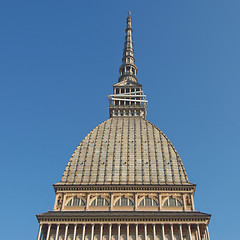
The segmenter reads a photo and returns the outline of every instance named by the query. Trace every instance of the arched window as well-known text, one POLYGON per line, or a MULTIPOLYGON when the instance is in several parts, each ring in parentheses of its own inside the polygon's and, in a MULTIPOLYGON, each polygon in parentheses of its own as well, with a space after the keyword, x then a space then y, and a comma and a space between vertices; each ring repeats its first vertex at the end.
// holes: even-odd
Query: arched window
POLYGON ((145 197, 140 203, 139 206, 157 206, 158 205, 156 201, 157 200, 152 199, 154 198, 145 197))
POLYGON ((119 199, 118 199, 116 203, 115 202, 115 206, 133 206, 134 205, 132 200, 123 196, 119 199))
POLYGON ((106 199, 99 196, 95 199, 94 199, 92 203, 91 202, 91 206, 109 206, 110 205, 108 201, 106 199))
POLYGON ((170 197, 164 202, 164 206, 182 206, 182 204, 178 199, 171 197, 170 197))
POLYGON ((67 203, 67 206, 85 206, 86 205, 84 201, 82 199, 75 196, 67 203))

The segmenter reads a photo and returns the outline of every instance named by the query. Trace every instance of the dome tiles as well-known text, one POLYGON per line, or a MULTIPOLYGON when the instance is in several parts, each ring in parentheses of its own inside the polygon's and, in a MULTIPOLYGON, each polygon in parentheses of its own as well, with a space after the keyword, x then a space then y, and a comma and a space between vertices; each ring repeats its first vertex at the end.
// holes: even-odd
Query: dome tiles
POLYGON ((78 146, 70 159, 62 177, 60 184, 73 185, 154 185, 171 184, 178 185, 184 185, 189 184, 186 172, 179 156, 176 150, 166 136, 154 125, 145 119, 140 117, 114 117, 105 121, 99 125, 88 134, 78 146))

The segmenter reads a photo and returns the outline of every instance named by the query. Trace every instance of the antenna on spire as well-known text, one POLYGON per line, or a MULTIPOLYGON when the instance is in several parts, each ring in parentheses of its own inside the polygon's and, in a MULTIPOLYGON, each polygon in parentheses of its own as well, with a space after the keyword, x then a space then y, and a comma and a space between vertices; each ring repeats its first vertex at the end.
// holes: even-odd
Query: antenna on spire
POLYGON ((128 11, 128 15, 130 16, 131 15, 131 11, 128 11))

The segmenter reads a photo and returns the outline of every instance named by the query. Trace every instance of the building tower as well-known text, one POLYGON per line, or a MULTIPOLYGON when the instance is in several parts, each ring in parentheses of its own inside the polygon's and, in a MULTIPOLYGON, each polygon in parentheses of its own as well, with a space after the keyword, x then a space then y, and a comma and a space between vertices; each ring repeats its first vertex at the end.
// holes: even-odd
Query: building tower
POLYGON ((113 87, 113 94, 109 96, 109 108, 110 118, 99 125, 88 134, 79 145, 71 157, 64 172, 60 183, 54 184, 56 198, 53 210, 36 216, 39 222, 39 231, 37 240, 146 240, 210 240, 208 230, 208 224, 210 220, 210 215, 195 211, 194 202, 194 194, 196 185, 189 182, 184 166, 176 150, 164 133, 146 119, 147 100, 142 90, 142 85, 138 83, 133 47, 131 17, 129 12, 127 19, 126 36, 119 80, 113 87))

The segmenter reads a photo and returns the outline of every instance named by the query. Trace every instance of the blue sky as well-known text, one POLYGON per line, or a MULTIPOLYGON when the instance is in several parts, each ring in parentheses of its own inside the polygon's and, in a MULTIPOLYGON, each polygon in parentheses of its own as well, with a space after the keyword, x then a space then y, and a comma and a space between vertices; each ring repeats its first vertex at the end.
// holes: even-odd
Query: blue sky
POLYGON ((35 239, 37 235, 38 225, 35 215, 52 209, 55 195, 52 184, 59 182, 65 167, 72 153, 88 132, 109 117, 107 95, 112 93, 112 85, 118 81, 118 69, 121 63, 127 12, 131 10, 134 30, 133 35, 136 63, 138 70, 138 78, 149 101, 147 119, 156 125, 167 135, 178 151, 186 168, 190 181, 197 184, 195 199, 196 209, 213 215, 209 226, 211 239, 218 240, 237 239, 237 227, 239 223, 239 208, 237 204, 240 197, 239 188, 239 143, 240 129, 239 125, 240 49, 240 0, 166 0, 146 1, 136 0, 108 1, 65 1, 59 0, 25 1, 2 0, 0 4, 0 129, 0 150, 2 191, 0 202, 2 207, 0 222, 2 239, 17 239, 22 240, 35 239))

